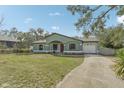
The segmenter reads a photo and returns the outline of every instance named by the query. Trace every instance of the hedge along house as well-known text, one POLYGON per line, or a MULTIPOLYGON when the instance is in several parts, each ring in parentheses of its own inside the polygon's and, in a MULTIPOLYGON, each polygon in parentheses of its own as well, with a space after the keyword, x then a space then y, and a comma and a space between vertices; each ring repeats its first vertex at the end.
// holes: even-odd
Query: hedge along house
POLYGON ((4 35, 0 35, 0 45, 3 45, 1 46, 5 45, 7 49, 8 48, 13 48, 19 41, 13 37, 8 36, 4 35))
POLYGON ((56 33, 53 33, 47 36, 42 40, 37 41, 33 42, 33 52, 36 53, 41 52, 41 53, 43 52, 48 53, 52 52, 63 53, 79 53, 81 54, 85 52, 88 53, 96 53, 97 51, 97 46, 98 40, 92 39, 89 40, 87 39, 82 40, 70 37, 60 34, 56 33), (90 48, 92 48, 93 47, 93 50, 91 49, 90 48), (93 46, 91 47, 88 46, 93 46), (90 51, 88 50, 89 49, 90 49, 90 51), (85 47, 87 47, 89 48, 87 48, 85 47))

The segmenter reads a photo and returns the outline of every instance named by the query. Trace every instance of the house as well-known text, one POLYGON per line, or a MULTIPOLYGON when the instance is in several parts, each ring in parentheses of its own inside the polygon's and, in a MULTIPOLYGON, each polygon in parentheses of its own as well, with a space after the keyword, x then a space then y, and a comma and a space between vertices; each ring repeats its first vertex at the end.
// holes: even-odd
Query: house
POLYGON ((8 48, 13 48, 16 43, 19 42, 18 40, 13 37, 8 36, 4 35, 0 35, 0 44, 3 45, 4 45, 8 48))
POLYGON ((88 38, 77 39, 72 37, 66 36, 61 34, 55 33, 53 33, 47 36, 42 40, 37 41, 33 42, 33 52, 36 53, 40 52, 43 53, 41 52, 49 53, 53 52, 62 53, 80 53, 78 54, 87 53, 97 53, 98 43, 98 39, 94 38, 96 37, 91 36, 88 38))

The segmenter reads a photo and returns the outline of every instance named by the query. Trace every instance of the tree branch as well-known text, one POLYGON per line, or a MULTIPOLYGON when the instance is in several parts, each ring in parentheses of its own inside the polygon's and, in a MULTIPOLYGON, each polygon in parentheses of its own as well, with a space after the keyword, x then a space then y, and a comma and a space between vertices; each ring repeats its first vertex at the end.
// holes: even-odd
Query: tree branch
POLYGON ((91 9, 91 11, 95 11, 99 9, 99 8, 103 6, 101 5, 98 6, 93 9, 91 9))
MULTIPOLYGON (((116 7, 116 6, 117 5, 113 6, 105 12, 102 16, 94 18, 89 18, 92 19, 100 19, 104 17, 105 17, 106 14, 110 12, 110 11, 116 7)), ((101 6, 102 5, 98 6, 100 9, 101 6)), ((97 9, 96 8, 96 10, 97 10, 97 9)))
POLYGON ((104 17, 105 17, 106 14, 110 12, 108 11, 110 11, 116 7, 117 6, 113 6, 105 12, 101 17, 97 17, 100 18, 100 19, 104 17))
POLYGON ((2 26, 4 19, 4 17, 1 17, 0 22, 0 28, 2 26))

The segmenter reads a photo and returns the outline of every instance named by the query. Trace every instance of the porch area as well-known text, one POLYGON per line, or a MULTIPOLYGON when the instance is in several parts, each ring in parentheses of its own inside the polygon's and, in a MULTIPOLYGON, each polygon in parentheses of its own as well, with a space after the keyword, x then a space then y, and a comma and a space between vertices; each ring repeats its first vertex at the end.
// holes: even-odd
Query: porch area
POLYGON ((55 53, 63 53, 64 51, 64 46, 65 46, 63 42, 57 41, 53 41, 49 43, 50 50, 49 48, 50 52, 55 53))
POLYGON ((59 54, 67 54, 65 55, 70 54, 75 55, 79 54, 82 55, 83 53, 82 48, 82 44, 73 42, 68 42, 66 43, 61 41, 53 40, 55 41, 47 42, 43 42, 41 43, 40 41, 40 45, 38 42, 38 44, 34 44, 36 45, 32 48, 34 48, 33 51, 35 53, 44 53, 59 54))

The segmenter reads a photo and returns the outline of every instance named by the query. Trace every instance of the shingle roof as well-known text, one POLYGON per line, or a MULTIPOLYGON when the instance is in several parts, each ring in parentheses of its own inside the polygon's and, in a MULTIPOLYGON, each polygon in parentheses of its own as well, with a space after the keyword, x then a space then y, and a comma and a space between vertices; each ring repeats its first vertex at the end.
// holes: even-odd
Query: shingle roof
POLYGON ((74 39, 81 41, 88 42, 98 42, 99 40, 94 36, 89 36, 87 39, 86 37, 78 38, 71 37, 60 34, 56 33, 53 33, 49 35, 44 38, 43 40, 35 41, 32 43, 46 43, 46 39, 44 39, 54 34, 60 35, 66 37, 74 39))
POLYGON ((46 40, 44 39, 42 40, 32 42, 36 44, 37 43, 46 43, 46 40))
POLYGON ((85 42, 91 42, 89 41, 94 42, 92 41, 97 42, 99 41, 98 38, 97 38, 94 36, 89 36, 88 38, 84 37, 81 39, 85 42))
POLYGON ((9 41, 18 42, 18 40, 13 37, 8 36, 4 35, 0 35, 0 41, 9 41))
POLYGON ((82 41, 82 40, 72 37, 67 36, 62 34, 57 33, 53 33, 45 37, 46 38, 50 36, 55 34, 58 35, 62 36, 73 39, 80 41, 82 41))
MULTIPOLYGON (((96 41, 96 42, 99 41, 95 36, 89 36, 89 37, 76 37, 76 39, 78 39, 84 41, 84 42, 87 41, 87 42, 89 41, 89 42, 92 42, 93 41, 93 42, 96 41)), ((74 38, 75 38, 75 37, 74 38)))

